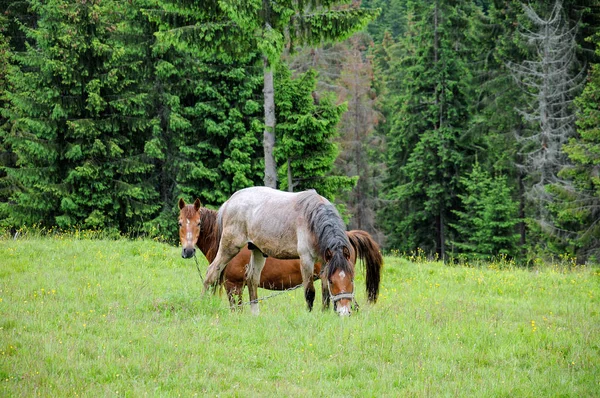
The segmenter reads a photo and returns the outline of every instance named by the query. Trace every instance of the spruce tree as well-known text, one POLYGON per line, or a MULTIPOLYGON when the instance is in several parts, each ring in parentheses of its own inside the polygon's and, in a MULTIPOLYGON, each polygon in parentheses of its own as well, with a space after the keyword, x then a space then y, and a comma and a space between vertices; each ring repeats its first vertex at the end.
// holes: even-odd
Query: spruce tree
POLYGON ((392 93, 395 99, 392 123, 388 136, 388 176, 385 189, 388 202, 381 218, 389 236, 389 246, 402 251, 410 251, 419 248, 445 258, 449 231, 448 226, 458 205, 458 185, 468 147, 461 141, 469 122, 469 104, 472 99, 470 62, 473 58, 472 36, 473 24, 478 11, 468 2, 448 2, 439 0, 431 3, 408 2, 408 26, 405 34, 395 49, 392 71, 397 91, 392 93))
MULTIPOLYGON (((522 135, 525 125, 517 110, 526 106, 529 100, 509 73, 506 63, 508 59, 519 60, 525 56, 526 45, 518 34, 516 21, 523 22, 527 19, 522 14, 521 2, 510 0, 508 1, 493 1, 486 5, 487 14, 479 32, 477 64, 481 66, 476 71, 475 79, 477 90, 475 116, 472 120, 469 131, 470 139, 478 149, 475 153, 480 166, 489 172, 501 173, 506 176, 507 182, 519 203, 519 232, 521 236, 520 243, 523 247, 526 241, 526 203, 523 180, 526 176, 523 169, 517 166, 523 162, 515 136, 522 135)), ((474 158, 467 161, 473 162, 474 158)))
POLYGON ((321 96, 317 102, 312 95, 316 87, 317 73, 311 70, 292 79, 290 72, 284 64, 280 64, 276 78, 276 97, 278 125, 277 138, 279 143, 274 154, 281 165, 279 172, 282 189, 293 191, 313 189, 332 201, 343 191, 354 187, 355 179, 350 177, 333 175, 332 170, 339 151, 335 139, 338 135, 337 127, 346 106, 335 104, 335 98, 333 94, 321 96))
POLYGON ((155 191, 146 181, 151 167, 143 153, 143 145, 146 128, 144 98, 136 82, 144 80, 137 51, 121 42, 128 29, 127 22, 121 22, 123 16, 133 12, 128 3, 105 1, 72 2, 63 0, 31 1, 32 9, 38 19, 35 29, 21 26, 30 42, 25 53, 16 55, 20 68, 9 76, 11 86, 7 96, 9 103, 6 115, 11 122, 6 139, 17 157, 16 166, 5 169, 9 177, 18 182, 20 189, 11 196, 10 221, 17 225, 38 223, 47 226, 117 229, 123 231, 138 226, 155 211, 155 191))
POLYGON ((165 11, 171 12, 175 9, 177 15, 183 16, 179 22, 181 27, 170 32, 179 37, 186 37, 198 43, 206 44, 206 49, 233 57, 258 51, 263 61, 264 128, 263 137, 264 165, 264 185, 276 188, 277 174, 277 167, 273 154, 275 146, 275 102, 273 72, 285 48, 293 48, 297 45, 319 45, 324 42, 344 39, 354 32, 363 28, 379 11, 363 9, 352 6, 345 6, 348 0, 321 0, 302 1, 288 0, 275 3, 265 0, 212 0, 202 2, 202 7, 196 7, 195 2, 180 4, 170 1, 165 11))
POLYGON ((386 34, 388 34, 395 39, 400 37, 404 32, 406 26, 407 0, 361 0, 361 7, 376 9, 381 9, 381 12, 376 19, 369 24, 367 30, 377 44, 382 42, 386 34))
MULTIPOLYGON (((4 167, 14 166, 14 155, 10 149, 6 140, 6 132, 8 120, 4 115, 3 110, 7 104, 6 93, 8 89, 8 84, 7 77, 10 72, 11 66, 9 61, 12 57, 12 52, 9 46, 9 39, 3 34, 7 31, 8 19, 0 14, 0 203, 7 202, 15 186, 9 181, 3 168, 4 167)), ((0 227, 3 223, 1 220, 7 219, 7 214, 0 213, 0 227)))
POLYGON ((453 256, 459 256, 463 255, 469 258, 487 260, 495 256, 502 255, 513 257, 517 254, 517 246, 519 238, 515 227, 519 221, 517 217, 518 203, 513 201, 506 177, 502 176, 493 177, 477 162, 471 172, 465 177, 460 178, 462 194, 457 195, 461 201, 463 210, 454 210, 458 220, 451 226, 458 232, 453 244, 453 256))
POLYGON ((237 53, 233 56, 235 44, 223 37, 217 38, 208 45, 185 29, 193 21, 209 19, 210 7, 195 10, 188 8, 188 4, 176 4, 166 1, 147 0, 143 11, 152 25, 152 31, 156 37, 150 57, 152 65, 152 134, 146 145, 146 152, 157 166, 152 181, 160 193, 161 210, 152 223, 165 233, 176 230, 177 200, 182 197, 189 201, 199 197, 205 205, 218 207, 236 190, 257 184, 261 181, 262 159, 260 153, 261 103, 258 99, 262 83, 262 67, 257 65, 258 57, 255 52, 237 53), (223 46, 228 50, 214 51, 223 46))

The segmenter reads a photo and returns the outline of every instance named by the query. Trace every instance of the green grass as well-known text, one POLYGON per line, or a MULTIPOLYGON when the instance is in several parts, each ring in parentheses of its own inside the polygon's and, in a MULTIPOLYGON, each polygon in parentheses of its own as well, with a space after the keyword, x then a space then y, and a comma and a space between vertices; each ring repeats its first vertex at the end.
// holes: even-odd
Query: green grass
POLYGON ((242 313, 230 313, 225 297, 201 297, 201 283, 193 261, 180 259, 180 249, 152 241, 96 240, 59 236, 0 240, 0 396, 216 396, 419 396, 509 397, 546 396, 598 397, 600 389, 600 271, 594 268, 540 267, 533 271, 514 268, 446 266, 440 263, 414 262, 386 256, 380 300, 374 307, 366 304, 362 271, 357 283, 361 311, 348 318, 338 318, 332 311, 307 313, 300 289, 262 302, 260 317, 252 316, 248 308, 242 313))

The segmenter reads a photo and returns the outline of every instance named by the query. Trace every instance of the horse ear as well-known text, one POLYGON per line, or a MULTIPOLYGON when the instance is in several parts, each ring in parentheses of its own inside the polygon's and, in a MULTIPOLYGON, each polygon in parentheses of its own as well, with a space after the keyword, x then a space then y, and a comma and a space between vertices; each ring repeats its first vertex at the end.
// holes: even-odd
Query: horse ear
POLYGON ((345 258, 349 260, 351 255, 350 252, 349 247, 345 246, 343 248, 343 254, 345 258))
POLYGON ((194 207, 197 212, 200 208, 202 204, 201 203, 200 199, 199 198, 196 198, 195 202, 194 200, 194 207))
POLYGON ((182 207, 185 207, 185 202, 183 198, 180 198, 178 204, 180 210, 184 208, 182 207))
POLYGON ((325 252, 325 257, 324 259, 327 264, 331 259, 332 259, 333 255, 331 250, 329 249, 328 248, 325 252))

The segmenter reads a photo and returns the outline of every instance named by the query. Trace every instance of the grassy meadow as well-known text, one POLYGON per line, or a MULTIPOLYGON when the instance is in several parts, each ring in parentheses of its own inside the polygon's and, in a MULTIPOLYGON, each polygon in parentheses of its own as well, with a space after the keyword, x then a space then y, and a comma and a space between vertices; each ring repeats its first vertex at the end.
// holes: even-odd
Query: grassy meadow
MULTIPOLYGON (((261 316, 253 317, 248 310, 231 314, 225 297, 201 297, 201 282, 193 260, 182 259, 178 248, 148 240, 104 240, 68 235, 50 237, 28 236, 16 239, 0 238, 0 396, 14 397, 183 396, 232 396, 423 397, 434 396, 484 397, 511 397, 548 396, 587 397, 600 396, 600 269, 546 264, 529 271, 504 264, 490 264, 484 267, 450 266, 417 258, 386 257, 379 303, 370 307, 365 300, 363 271, 356 280, 361 311, 346 319, 320 310, 320 292, 313 313, 306 312, 302 290, 290 291, 261 303, 261 316)), ((201 268, 205 273, 206 261, 202 258, 201 268)))

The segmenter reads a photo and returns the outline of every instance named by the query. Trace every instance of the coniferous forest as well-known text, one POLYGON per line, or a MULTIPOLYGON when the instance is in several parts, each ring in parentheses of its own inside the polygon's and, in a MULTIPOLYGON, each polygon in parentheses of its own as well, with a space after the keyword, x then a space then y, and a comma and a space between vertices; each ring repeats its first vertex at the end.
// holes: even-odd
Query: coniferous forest
POLYGON ((115 233, 173 237, 176 232, 177 199, 200 199, 204 205, 217 209, 234 191, 257 184, 295 191, 313 188, 336 204, 350 228, 367 230, 386 250, 403 253, 420 252, 446 261, 481 260, 500 257, 525 265, 540 259, 571 258, 580 263, 600 261, 600 0, 529 1, 497 0, 329 0, 182 0, 0 0, 0 228, 13 229, 24 227, 100 230, 115 233))

